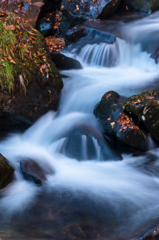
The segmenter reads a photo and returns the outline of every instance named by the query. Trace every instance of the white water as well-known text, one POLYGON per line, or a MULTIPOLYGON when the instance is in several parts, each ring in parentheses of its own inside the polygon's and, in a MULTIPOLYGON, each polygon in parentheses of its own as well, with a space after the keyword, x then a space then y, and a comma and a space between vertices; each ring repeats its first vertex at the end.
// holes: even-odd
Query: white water
MULTIPOLYGON (((26 158, 31 158, 38 162, 42 168, 51 168, 55 171, 55 175, 48 175, 45 187, 49 187, 57 189, 64 188, 71 190, 76 194, 80 191, 92 196, 95 201, 105 200, 111 204, 113 208, 120 212, 121 205, 126 201, 130 208, 134 206, 134 215, 132 215, 133 225, 138 217, 142 223, 146 215, 147 220, 159 217, 159 204, 158 200, 159 188, 159 178, 143 171, 138 166, 144 164, 144 157, 133 158, 129 156, 125 155, 123 161, 110 161, 102 162, 97 159, 90 161, 87 160, 79 162, 75 159, 69 158, 58 152, 65 139, 66 134, 74 129, 84 125, 95 129, 100 134, 98 125, 95 118, 92 113, 95 106, 106 91, 113 90, 125 96, 129 96, 138 92, 159 77, 159 66, 155 64, 154 60, 150 58, 150 54, 141 51, 140 44, 134 45, 140 28, 144 34, 153 34, 153 30, 156 31, 156 25, 159 30, 158 15, 152 21, 150 19, 138 21, 133 27, 132 35, 127 31, 123 33, 130 36, 135 40, 130 43, 120 39, 113 45, 109 45, 105 43, 90 45, 84 47, 76 58, 80 59, 84 67, 82 70, 77 70, 63 71, 69 78, 64 79, 64 86, 60 108, 58 114, 51 112, 48 113, 22 135, 16 135, 9 138, 0 144, 0 151, 10 162, 16 170, 16 179, 9 187, 4 190, 3 197, 0 201, 0 210, 5 211, 9 214, 19 211, 36 200, 36 195, 39 189, 31 183, 25 182, 22 177, 19 171, 19 160, 26 158), (113 58, 112 65, 108 61, 113 58)), ((152 153, 158 157, 159 151, 156 150, 152 153)), ((96 147, 99 157, 99 147, 97 143, 96 147)), ((156 161, 154 168, 159 165, 159 161, 156 161)), ((82 136, 83 142, 86 142, 86 137, 82 136)), ((125 30, 131 25, 126 25, 125 30)), ((82 150, 86 153, 86 148, 82 150)))

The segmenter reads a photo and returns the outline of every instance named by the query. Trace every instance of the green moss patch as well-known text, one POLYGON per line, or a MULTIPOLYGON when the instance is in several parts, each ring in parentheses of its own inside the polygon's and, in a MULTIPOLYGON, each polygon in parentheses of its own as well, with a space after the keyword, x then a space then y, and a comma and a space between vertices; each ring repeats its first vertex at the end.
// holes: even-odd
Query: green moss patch
POLYGON ((21 19, 13 14, 8 12, 0 11, 0 88, 3 90, 13 91, 16 85, 25 90, 28 83, 32 80, 33 76, 39 76, 44 80, 49 78, 51 73, 53 75, 54 71, 55 71, 51 60, 48 56, 44 38, 39 32, 31 27, 28 22, 21 19))

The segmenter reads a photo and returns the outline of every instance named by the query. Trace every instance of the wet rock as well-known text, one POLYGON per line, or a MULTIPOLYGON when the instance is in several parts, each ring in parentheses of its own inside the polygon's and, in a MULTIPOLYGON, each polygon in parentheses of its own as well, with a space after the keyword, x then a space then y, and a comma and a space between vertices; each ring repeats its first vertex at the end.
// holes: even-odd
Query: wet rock
POLYGON ((62 0, 61 7, 61 9, 64 15, 69 17, 74 23, 74 25, 82 23, 87 20, 90 19, 94 19, 98 18, 100 19, 104 19, 113 14, 117 8, 120 2, 120 0, 112 1, 114 0, 108 0, 104 1, 100 0, 96 1, 92 0, 88 1, 84 0, 84 1, 79 0, 73 1, 75 0, 66 1, 68 0, 62 0))
MULTIPOLYGON (((67 31, 75 25, 72 21, 71 23, 71 20, 67 17, 63 15, 62 14, 62 18, 60 22, 60 27, 59 27, 61 35, 60 33, 60 35, 61 37, 66 38, 66 35, 67 31)), ((67 39, 65 39, 66 41, 67 44, 67 39)))
POLYGON ((133 11, 138 11, 146 13, 150 13, 154 11, 159 9, 159 3, 158 1, 148 0, 122 0, 120 5, 126 10, 128 11, 130 8, 130 10, 133 9, 133 11))
POLYGON ((101 160, 122 160, 122 156, 114 149, 113 148, 109 142, 103 139, 102 135, 95 130, 87 129, 87 130, 83 128, 84 129, 76 129, 70 132, 66 137, 59 151, 70 158, 74 158, 80 160, 92 160, 96 159, 101 160))
POLYGON ((0 154, 0 189, 5 187, 6 185, 12 181, 13 174, 14 170, 9 164, 6 158, 2 157, 4 156, 0 154))
POLYGON ((39 19, 36 24, 36 29, 45 37, 49 37, 47 36, 53 35, 53 31, 54 21, 53 15, 50 13, 45 13, 43 17, 44 18, 39 19))
POLYGON ((45 166, 45 168, 40 166, 37 162, 31 159, 26 159, 28 160, 23 160, 20 164, 20 168, 23 175, 26 180, 31 181, 37 184, 42 184, 42 182, 46 181, 46 175, 49 174, 53 174, 52 168, 51 170, 49 167, 50 166, 45 166))
POLYGON ((137 240, 149 240, 153 239, 154 240, 158 240, 159 238, 159 217, 156 221, 145 230, 143 231, 137 240))
POLYGON ((133 119, 126 114, 124 112, 122 108, 121 102, 123 101, 123 98, 117 93, 113 91, 108 91, 110 92, 105 93, 100 102, 95 108, 94 110, 94 114, 100 121, 102 125, 104 130, 104 134, 105 134, 126 144, 133 148, 137 149, 141 149, 142 144, 144 143, 147 137, 145 133, 134 123, 133 119))
POLYGON ((8 112, 1 109, 0 110, 0 139, 5 137, 10 133, 17 133, 22 132, 29 128, 32 124, 31 122, 27 120, 20 116, 18 116, 13 113, 8 112))
POLYGON ((85 28, 82 26, 76 26, 68 30, 66 34, 66 38, 71 42, 74 42, 82 37, 85 37, 87 34, 86 28, 85 28))
POLYGON ((141 93, 137 95, 135 95, 129 98, 122 103, 123 109, 130 115, 137 117, 138 122, 142 123, 145 127, 148 132, 150 133, 151 137, 158 141, 159 141, 159 90, 152 90, 150 91, 146 91, 141 93))
POLYGON ((36 22, 40 11, 42 6, 44 5, 43 1, 32 0, 31 2, 26 0, 27 1, 22 0, 18 1, 10 0, 12 1, 8 1, 7 4, 4 4, 4 1, 1 1, 0 5, 1 9, 6 11, 13 12, 17 16, 21 17, 25 20, 27 20, 32 27, 35 28, 36 22))
POLYGON ((77 69, 81 69, 83 68, 81 64, 78 60, 74 59, 71 58, 64 55, 60 53, 52 53, 51 54, 50 53, 52 60, 55 64, 58 69, 62 70, 77 69))

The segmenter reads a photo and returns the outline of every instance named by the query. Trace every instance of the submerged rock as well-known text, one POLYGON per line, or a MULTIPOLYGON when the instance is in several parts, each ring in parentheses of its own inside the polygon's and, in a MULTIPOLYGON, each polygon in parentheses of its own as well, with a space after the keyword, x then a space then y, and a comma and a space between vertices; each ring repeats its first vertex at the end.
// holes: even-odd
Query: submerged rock
POLYGON ((4 156, 0 154, 0 189, 4 187, 10 182, 11 182, 13 175, 14 170, 9 164, 6 158, 2 157, 4 156))
POLYGON ((138 122, 142 123, 145 127, 148 132, 150 133, 151 137, 158 141, 159 141, 159 90, 152 90, 150 91, 146 91, 141 93, 137 95, 135 95, 129 98, 122 103, 123 109, 130 115, 137 117, 138 122))
POLYGON ((100 121, 103 127, 104 131, 104 133, 112 138, 116 139, 136 149, 141 149, 142 144, 144 143, 147 137, 145 133, 134 123, 133 119, 126 114, 124 112, 122 108, 121 102, 123 101, 123 98, 117 93, 113 91, 108 91, 110 92, 105 93, 100 102, 95 108, 94 110, 94 114, 100 121))
POLYGON ((114 13, 118 6, 120 2, 120 0, 104 0, 106 1, 100 0, 96 1, 92 0, 88 1, 86 0, 80 1, 82 0, 75 0, 77 1, 72 0, 68 1, 66 0, 62 0, 61 7, 61 9, 62 11, 65 16, 69 16, 70 20, 72 19, 72 20, 75 24, 73 25, 81 23, 89 19, 95 19, 99 18, 100 19, 104 19, 110 16, 114 13))
POLYGON ((59 152, 64 154, 65 155, 70 158, 74 158, 80 160, 96 160, 94 159, 103 160, 122 160, 122 156, 114 149, 113 148, 109 142, 103 139, 102 135, 98 133, 95 129, 87 129, 87 130, 83 128, 84 129, 76 129, 70 132, 66 137, 60 149, 59 148, 59 152))
POLYGON ((81 64, 78 60, 68 57, 63 54, 59 53, 51 53, 51 56, 52 60, 55 64, 58 69, 62 70, 77 69, 81 69, 83 68, 81 64))
POLYGON ((26 180, 35 182, 37 184, 42 184, 42 182, 46 181, 46 175, 49 174, 53 174, 53 171, 47 166, 45 166, 45 168, 40 166, 37 162, 31 159, 26 159, 28 160, 23 160, 20 164, 20 168, 23 175, 26 180))

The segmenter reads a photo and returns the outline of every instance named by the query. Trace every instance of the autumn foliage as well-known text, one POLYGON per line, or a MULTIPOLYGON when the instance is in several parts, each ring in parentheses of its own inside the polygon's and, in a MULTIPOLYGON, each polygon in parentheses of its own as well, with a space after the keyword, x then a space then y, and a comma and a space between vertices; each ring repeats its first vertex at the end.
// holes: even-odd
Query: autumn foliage
POLYGON ((127 128, 136 130, 135 133, 136 134, 138 129, 140 129, 135 125, 134 124, 131 119, 130 117, 125 114, 122 114, 118 121, 116 122, 119 123, 121 126, 120 131, 124 131, 128 129, 127 128))

